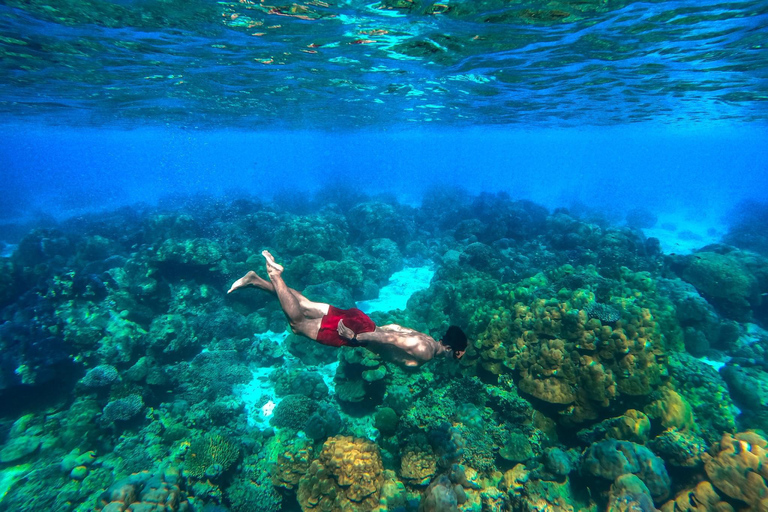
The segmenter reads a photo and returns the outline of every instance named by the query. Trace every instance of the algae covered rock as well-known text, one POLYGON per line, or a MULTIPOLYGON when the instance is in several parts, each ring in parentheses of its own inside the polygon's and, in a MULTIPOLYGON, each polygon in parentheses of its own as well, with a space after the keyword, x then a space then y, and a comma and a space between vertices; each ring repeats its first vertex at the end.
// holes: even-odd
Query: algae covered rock
POLYGON ((534 456, 533 448, 528 438, 524 434, 516 432, 511 432, 504 438, 503 443, 499 450, 499 455, 504 459, 513 462, 524 462, 530 459, 534 456))
POLYGON ((11 438, 0 449, 0 463, 4 464, 9 463, 17 462, 35 453, 42 444, 42 438, 38 436, 31 436, 21 435, 23 436, 11 438))
POLYGON ((649 447, 669 464, 673 466, 691 468, 700 467, 702 463, 702 457, 706 452, 707 447, 705 442, 701 437, 690 431, 679 431, 674 428, 669 428, 660 434, 649 443, 649 447))
POLYGON ((612 485, 610 489, 608 511, 613 512, 650 511, 655 510, 650 492, 648 488, 642 480, 633 474, 625 474, 618 477, 612 485))
POLYGON ((728 315, 738 320, 746 320, 749 316, 750 300, 752 300, 756 291, 757 281, 747 267, 734 254, 721 254, 714 252, 703 251, 690 256, 682 275, 683 279, 694 285, 703 295, 722 307, 728 315))
POLYGON ((218 243, 212 240, 203 238, 196 238, 179 241, 171 239, 165 241, 160 247, 157 252, 158 261, 163 262, 172 262, 177 264, 207 267, 213 266, 221 260, 225 251, 218 243))

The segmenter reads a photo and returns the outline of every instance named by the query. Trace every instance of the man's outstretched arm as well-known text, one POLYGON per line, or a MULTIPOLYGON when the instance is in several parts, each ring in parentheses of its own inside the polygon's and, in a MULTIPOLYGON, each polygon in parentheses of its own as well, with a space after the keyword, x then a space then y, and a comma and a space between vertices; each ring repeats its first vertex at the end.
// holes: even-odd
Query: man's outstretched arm
POLYGON ((380 341, 382 338, 382 334, 376 331, 356 334, 352 329, 344 325, 342 320, 340 320, 338 326, 338 332, 341 337, 347 340, 350 346, 367 346, 369 341, 380 341))

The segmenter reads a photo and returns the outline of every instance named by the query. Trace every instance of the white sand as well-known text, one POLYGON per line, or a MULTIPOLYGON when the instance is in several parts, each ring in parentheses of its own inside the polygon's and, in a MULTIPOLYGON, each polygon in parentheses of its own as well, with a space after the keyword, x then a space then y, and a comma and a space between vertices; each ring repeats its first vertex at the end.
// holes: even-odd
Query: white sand
POLYGON ((378 311, 381 312, 386 312, 398 309, 406 309, 408 299, 416 292, 422 290, 427 289, 435 272, 430 266, 423 267, 413 267, 407 268, 395 273, 391 276, 387 285, 381 288, 378 298, 367 301, 361 301, 357 303, 357 307, 364 312, 368 314, 378 311))
POLYGON ((659 214, 657 224, 652 228, 642 230, 647 237, 654 237, 659 239, 664 253, 669 254, 673 253, 682 255, 689 254, 707 245, 720 242, 727 229, 718 216, 701 211, 702 212, 680 212, 659 214))

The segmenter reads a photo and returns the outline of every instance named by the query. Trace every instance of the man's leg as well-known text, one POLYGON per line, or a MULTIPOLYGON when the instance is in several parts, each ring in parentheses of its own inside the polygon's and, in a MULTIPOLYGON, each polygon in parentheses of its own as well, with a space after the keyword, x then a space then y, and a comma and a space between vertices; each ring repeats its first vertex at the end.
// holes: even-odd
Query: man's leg
MULTIPOLYGON (((329 305, 325 303, 313 302, 308 299, 295 289, 288 287, 288 291, 295 296, 306 317, 311 318, 320 318, 328 313, 329 305)), ((231 293, 236 290, 252 286, 276 294, 274 286, 270 281, 265 280, 253 271, 249 271, 246 275, 234 282, 227 293, 231 293)))
POLYGON ((275 262, 274 257, 266 250, 261 252, 266 260, 267 271, 278 299, 285 314, 288 318, 294 332, 316 339, 320 326, 322 316, 308 316, 302 307, 299 300, 286 285, 281 276, 283 267, 275 262))

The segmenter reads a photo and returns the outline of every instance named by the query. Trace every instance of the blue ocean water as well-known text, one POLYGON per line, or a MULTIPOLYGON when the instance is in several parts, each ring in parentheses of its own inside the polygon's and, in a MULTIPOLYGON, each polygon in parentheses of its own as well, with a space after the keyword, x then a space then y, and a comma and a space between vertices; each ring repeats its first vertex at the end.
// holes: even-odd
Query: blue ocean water
POLYGON ((568 510, 766 510, 768 447, 768 3, 677 0, 456 0, 308 1, 277 4, 254 0, 6 0, 0 11, 0 510, 422 512, 568 510), (357 342, 338 335, 328 304, 342 309, 357 342), (274 297, 270 283, 282 281, 314 303, 274 297), (243 289, 226 290, 251 269, 260 274, 243 289), (270 250, 285 271, 280 275, 266 265, 262 250, 270 250))

